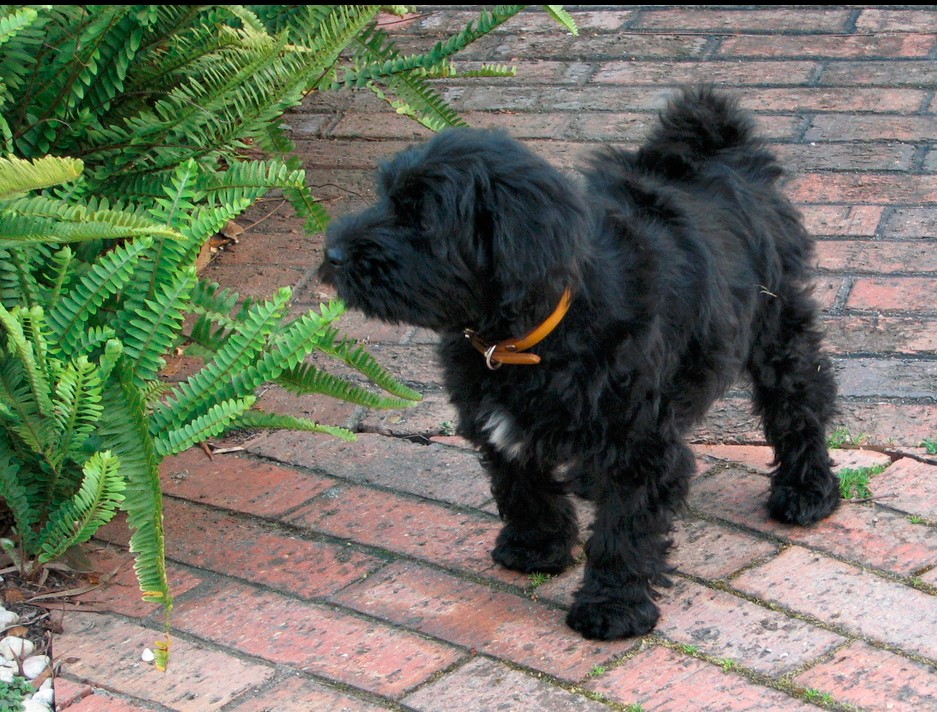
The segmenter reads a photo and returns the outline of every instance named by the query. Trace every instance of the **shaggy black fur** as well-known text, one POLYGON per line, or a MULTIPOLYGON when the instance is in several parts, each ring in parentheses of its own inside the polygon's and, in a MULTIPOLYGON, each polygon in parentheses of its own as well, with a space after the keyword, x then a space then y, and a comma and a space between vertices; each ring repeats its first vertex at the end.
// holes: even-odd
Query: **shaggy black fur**
POLYGON ((771 517, 805 525, 827 516, 838 504, 837 481, 831 471, 823 433, 833 411, 836 387, 830 361, 821 353, 816 308, 808 286, 811 242, 795 209, 776 187, 782 169, 753 133, 751 121, 731 100, 705 87, 685 91, 669 105, 644 146, 635 153, 608 147, 593 157, 583 185, 576 184, 508 135, 488 130, 453 129, 397 156, 379 169, 379 203, 330 227, 325 272, 348 305, 383 320, 427 327, 441 334, 440 350, 450 396, 460 415, 460 432, 481 448, 504 525, 492 554, 497 563, 518 571, 558 572, 571 565, 578 529, 569 491, 594 499, 598 511, 586 548, 585 577, 566 620, 585 637, 604 639, 639 635, 652 629, 659 617, 653 585, 665 585, 672 514, 684 499, 695 463, 684 436, 742 372, 751 376, 755 406, 777 458, 767 507, 771 517), (525 334, 552 313, 566 287, 575 294, 571 309, 554 333, 532 350, 543 358, 539 365, 507 365, 492 371, 462 333, 469 327, 491 342, 525 334))

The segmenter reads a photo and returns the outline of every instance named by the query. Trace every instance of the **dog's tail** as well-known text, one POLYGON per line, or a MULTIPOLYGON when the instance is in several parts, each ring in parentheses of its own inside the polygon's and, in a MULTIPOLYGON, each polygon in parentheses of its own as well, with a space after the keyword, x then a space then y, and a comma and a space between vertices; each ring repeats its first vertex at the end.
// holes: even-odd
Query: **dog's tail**
POLYGON ((644 148, 650 154, 678 155, 691 164, 719 158, 732 163, 731 154, 745 151, 748 167, 754 167, 751 159, 760 155, 761 161, 755 161, 764 177, 775 178, 782 173, 771 152, 764 150, 763 142, 756 133, 754 121, 748 112, 741 109, 734 98, 718 92, 710 84, 685 89, 672 100, 661 114, 659 126, 652 133, 644 148))

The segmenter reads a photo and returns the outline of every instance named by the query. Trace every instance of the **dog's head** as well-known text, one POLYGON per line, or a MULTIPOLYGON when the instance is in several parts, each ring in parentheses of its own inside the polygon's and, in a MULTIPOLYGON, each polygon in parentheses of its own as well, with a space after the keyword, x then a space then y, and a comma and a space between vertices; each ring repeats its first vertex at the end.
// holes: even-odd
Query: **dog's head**
POLYGON ((351 307, 385 321, 407 323, 442 331, 472 328, 493 336, 511 335, 539 323, 553 310, 566 287, 576 288, 589 220, 577 188, 551 165, 502 132, 450 128, 423 145, 404 151, 380 167, 378 178, 378 202, 372 207, 332 223, 328 235, 323 276, 336 286, 339 296, 351 307))

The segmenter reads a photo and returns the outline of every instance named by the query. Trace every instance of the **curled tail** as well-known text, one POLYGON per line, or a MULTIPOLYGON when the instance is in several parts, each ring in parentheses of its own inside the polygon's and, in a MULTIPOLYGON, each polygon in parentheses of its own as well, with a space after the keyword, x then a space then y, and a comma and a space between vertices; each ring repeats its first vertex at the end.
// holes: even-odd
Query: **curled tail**
POLYGON ((783 173, 772 153, 764 148, 763 142, 756 134, 754 120, 748 112, 740 108, 736 100, 715 90, 712 86, 704 85, 684 89, 672 99, 660 116, 660 124, 652 132, 642 151, 645 159, 652 162, 680 157, 681 161, 691 166, 717 159, 737 167, 740 154, 745 153, 744 167, 765 179, 774 180, 783 173))

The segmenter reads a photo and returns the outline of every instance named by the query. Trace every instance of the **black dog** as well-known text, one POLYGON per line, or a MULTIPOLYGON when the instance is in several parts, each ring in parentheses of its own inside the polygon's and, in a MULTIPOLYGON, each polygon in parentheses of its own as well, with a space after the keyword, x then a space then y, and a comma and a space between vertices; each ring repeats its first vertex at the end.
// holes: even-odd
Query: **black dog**
POLYGON ((559 572, 570 565, 578 531, 570 490, 596 501, 596 517, 587 543, 585 576, 566 621, 589 639, 625 637, 650 631, 659 617, 653 585, 666 585, 668 538, 674 510, 684 500, 695 462, 684 436, 743 371, 751 377, 755 406, 777 458, 767 509, 778 520, 806 525, 827 516, 838 504, 838 485, 829 463, 824 430, 834 410, 836 387, 830 362, 822 353, 808 277, 812 245, 796 210, 775 186, 782 169, 754 134, 751 120, 729 99, 707 88, 685 90, 666 110, 645 145, 636 152, 608 148, 595 155, 581 187, 513 139, 492 130, 453 129, 395 157, 379 170, 379 203, 330 227, 323 271, 348 305, 380 319, 437 330, 447 386, 460 417, 460 432, 482 450, 504 526, 492 551, 495 561, 517 571, 559 572))

